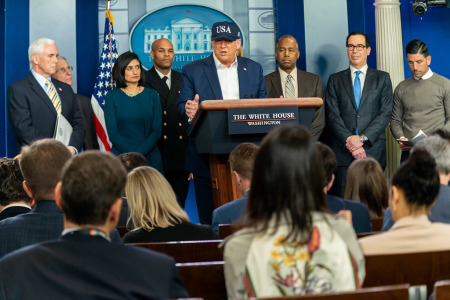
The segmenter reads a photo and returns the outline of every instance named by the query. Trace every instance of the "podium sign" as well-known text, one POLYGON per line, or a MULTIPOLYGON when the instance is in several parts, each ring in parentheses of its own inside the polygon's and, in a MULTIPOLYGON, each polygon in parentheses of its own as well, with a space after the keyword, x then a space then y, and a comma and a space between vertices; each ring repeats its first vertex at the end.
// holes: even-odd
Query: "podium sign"
POLYGON ((228 134, 244 134, 267 133, 277 126, 292 123, 299 123, 298 118, 298 107, 265 107, 243 108, 228 109, 228 134))

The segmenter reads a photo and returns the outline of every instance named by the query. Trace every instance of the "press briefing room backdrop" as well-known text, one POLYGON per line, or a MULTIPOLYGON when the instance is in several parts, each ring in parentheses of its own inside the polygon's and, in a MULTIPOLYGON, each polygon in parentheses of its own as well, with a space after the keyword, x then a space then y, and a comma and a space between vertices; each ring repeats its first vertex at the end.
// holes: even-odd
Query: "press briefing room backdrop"
MULTIPOLYGON (((150 30, 161 28, 182 20, 202 23, 204 27, 215 18, 219 21, 231 19, 237 23, 242 31, 245 56, 254 59, 263 65, 265 75, 277 68, 274 56, 275 41, 280 35, 291 34, 298 38, 301 55, 297 67, 320 75, 325 85, 330 74, 348 67, 345 45, 345 38, 350 31, 358 30, 367 33, 372 41, 372 51, 368 63, 373 69, 377 67, 376 49, 375 14, 374 0, 199 0, 195 1, 177 0, 111 0, 111 7, 114 18, 114 27, 119 54, 132 49, 133 34, 139 32, 139 24, 146 18, 158 23, 150 30), (161 12, 169 12, 164 24, 161 12), (208 13, 198 13, 204 10, 208 13)), ((56 40, 59 51, 74 67, 74 91, 90 98, 94 88, 103 36, 106 0, 0 0, 0 46, 0 147, 0 157, 14 157, 18 151, 15 138, 6 116, 6 90, 11 83, 26 76, 30 69, 27 52, 30 42, 40 37, 47 37, 56 40)), ((422 17, 413 14, 413 5, 425 0, 400 0, 401 24, 403 48, 411 39, 421 39, 428 44, 432 58, 431 67, 434 72, 450 78, 450 60, 447 53, 450 48, 450 9, 444 6, 429 8, 422 17)), ((196 55, 182 55, 179 50, 178 69, 196 55)), ((152 67, 146 49, 142 47, 146 67, 152 67)), ((408 65, 404 60, 405 78, 410 76, 408 65)), ((397 0, 383 0, 390 3, 397 0)))

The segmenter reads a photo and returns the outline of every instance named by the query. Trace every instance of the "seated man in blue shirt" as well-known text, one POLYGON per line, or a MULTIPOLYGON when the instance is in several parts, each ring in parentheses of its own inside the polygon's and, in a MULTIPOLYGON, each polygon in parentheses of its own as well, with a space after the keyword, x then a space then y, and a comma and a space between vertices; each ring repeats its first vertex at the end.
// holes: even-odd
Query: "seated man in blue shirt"
POLYGON ((246 208, 248 196, 252 178, 254 161, 259 147, 252 143, 242 143, 235 148, 230 154, 229 159, 230 166, 234 176, 237 185, 243 197, 235 200, 220 207, 216 208, 213 212, 212 227, 215 233, 218 234, 218 224, 230 224, 237 220, 242 214, 246 208))
POLYGON ((322 159, 324 167, 324 176, 325 180, 324 185, 324 190, 328 207, 332 213, 337 213, 343 210, 350 210, 352 217, 352 223, 356 233, 368 232, 372 231, 369 212, 367 206, 361 203, 355 201, 343 199, 327 193, 332 187, 335 177, 334 173, 337 168, 337 161, 334 152, 326 145, 321 143, 317 143, 317 147, 322 159))

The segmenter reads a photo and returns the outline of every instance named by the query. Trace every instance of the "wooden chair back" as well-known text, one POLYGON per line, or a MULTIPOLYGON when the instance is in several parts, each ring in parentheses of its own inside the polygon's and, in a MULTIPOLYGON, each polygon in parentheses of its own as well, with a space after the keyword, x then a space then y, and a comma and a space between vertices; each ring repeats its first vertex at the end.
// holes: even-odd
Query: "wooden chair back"
POLYGON ((357 237, 358 239, 361 238, 374 235, 381 233, 383 232, 379 231, 374 231, 372 232, 367 232, 361 233, 357 233, 357 237))
POLYGON ((381 231, 383 219, 383 217, 380 217, 376 218, 371 218, 370 220, 372 227, 372 231, 381 231))
POLYGON ((200 297, 206 300, 226 300, 227 298, 225 283, 223 265, 224 267, 224 261, 217 261, 213 262, 187 263, 176 263, 178 269, 179 275, 184 284, 186 290, 191 297, 200 297))
POLYGON ((450 280, 440 280, 442 281, 437 281, 434 286, 434 299, 437 300, 445 300, 450 299, 450 280))
POLYGON ((164 242, 144 243, 133 243, 129 244, 163 253, 173 257, 177 263, 199 262, 218 261, 223 260, 223 247, 219 248, 218 246, 223 241, 219 240, 201 240, 197 241, 164 242))
POLYGON ((408 283, 411 285, 426 285, 428 297, 432 292, 434 284, 437 281, 450 278, 450 251, 438 251, 434 252, 409 253, 403 254, 379 255, 373 255, 365 256, 366 277, 363 283, 363 287, 373 287, 392 284, 408 283))
POLYGON ((220 239, 224 239, 228 236, 234 233, 240 229, 242 228, 242 226, 233 224, 219 224, 218 229, 219 237, 220 239))
MULTIPOLYGON (((260 298, 258 299, 271 300, 317 300, 321 299, 326 300, 387 300, 385 299, 394 300, 409 300, 409 291, 408 293, 409 285, 407 284, 401 284, 399 285, 393 285, 383 286, 371 288, 365 288, 354 291, 346 292, 340 292, 324 294, 320 294, 297 296, 270 297, 268 298, 260 298)), ((257 298, 249 298, 252 300, 257 300, 257 298)))

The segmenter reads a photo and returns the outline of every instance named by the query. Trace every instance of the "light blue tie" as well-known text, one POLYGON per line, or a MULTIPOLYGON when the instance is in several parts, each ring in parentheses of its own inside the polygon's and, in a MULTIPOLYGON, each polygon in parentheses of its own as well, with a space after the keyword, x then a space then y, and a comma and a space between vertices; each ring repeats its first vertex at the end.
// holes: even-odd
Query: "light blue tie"
POLYGON ((359 109, 359 107, 361 99, 361 84, 359 76, 361 73, 361 71, 357 70, 359 71, 355 71, 356 74, 353 87, 356 104, 357 109, 359 109))
MULTIPOLYGON (((359 71, 355 71, 356 74, 353 87, 356 104, 357 109, 359 109, 361 98, 361 84, 359 76, 361 72, 361 71, 357 70, 359 71)), ((356 134, 358 134, 358 128, 356 128, 356 134)))

